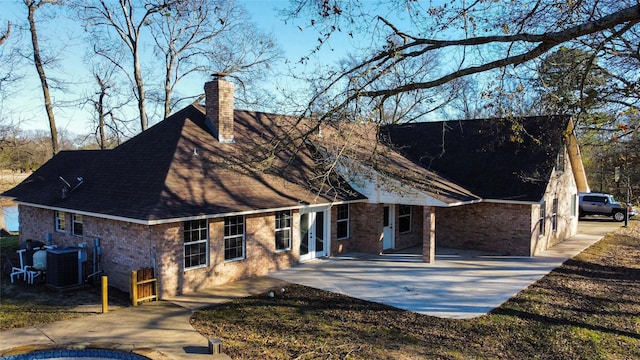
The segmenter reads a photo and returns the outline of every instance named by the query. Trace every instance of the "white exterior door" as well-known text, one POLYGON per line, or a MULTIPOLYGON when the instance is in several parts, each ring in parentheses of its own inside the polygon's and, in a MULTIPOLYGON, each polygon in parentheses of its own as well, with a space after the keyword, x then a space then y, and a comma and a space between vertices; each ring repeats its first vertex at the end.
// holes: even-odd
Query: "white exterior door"
POLYGON ((395 247, 395 241, 394 237, 395 233, 394 231, 395 209, 394 205, 390 205, 386 204, 383 208, 383 250, 392 249, 395 247))
POLYGON ((301 211, 300 218, 300 261, 305 261, 328 255, 329 235, 327 227, 328 211, 324 209, 313 209, 309 210, 301 211))

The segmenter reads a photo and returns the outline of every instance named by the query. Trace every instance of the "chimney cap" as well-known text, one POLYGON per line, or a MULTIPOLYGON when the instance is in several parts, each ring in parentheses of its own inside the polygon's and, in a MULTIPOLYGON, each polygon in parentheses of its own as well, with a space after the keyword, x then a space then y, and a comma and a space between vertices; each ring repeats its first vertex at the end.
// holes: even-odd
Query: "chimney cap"
POLYGON ((211 75, 213 78, 214 79, 221 79, 229 75, 227 74, 229 73, 220 72, 216 72, 218 73, 214 73, 211 75))

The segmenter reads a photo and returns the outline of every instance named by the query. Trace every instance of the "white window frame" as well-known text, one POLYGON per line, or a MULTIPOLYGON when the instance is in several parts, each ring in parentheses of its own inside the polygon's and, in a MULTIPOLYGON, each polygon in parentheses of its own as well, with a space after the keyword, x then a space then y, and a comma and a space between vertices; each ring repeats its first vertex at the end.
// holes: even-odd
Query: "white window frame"
POLYGON ((546 203, 543 199, 540 205, 539 216, 538 225, 539 223, 539 236, 541 237, 545 235, 546 229, 545 223, 546 213, 546 203))
POLYGON ((55 214, 55 220, 54 218, 55 226, 55 231, 61 233, 65 233, 66 231, 66 212, 62 211, 57 211, 56 209, 55 214))
POLYGON ((82 215, 74 213, 72 215, 72 235, 82 237, 84 233, 83 224, 83 215, 82 215), (79 228, 80 231, 78 233, 78 224, 80 225, 79 228))
MULTIPOLYGON (((244 215, 238 215, 236 216, 230 216, 224 218, 224 254, 225 262, 228 262, 242 260, 246 258, 246 243, 245 239, 246 227, 246 220, 244 215), (231 248, 227 246, 228 242, 233 240, 237 242, 238 238, 241 242, 241 256, 231 257, 227 258, 227 251, 231 248), (242 233, 234 234, 229 234, 227 230, 230 230, 232 226, 237 228, 237 224, 228 224, 228 220, 229 221, 233 219, 241 219, 242 223, 242 233)), ((238 249, 237 245, 234 249, 238 249)))
POLYGON ((552 230, 553 232, 557 232, 558 228, 558 207, 559 203, 558 198, 554 198, 553 201, 551 218, 552 226, 552 230))
POLYGON ((337 240, 344 240, 349 238, 350 236, 350 211, 349 204, 341 204, 337 206, 336 212, 337 216, 336 227, 336 231, 338 231, 339 227, 338 225, 342 223, 346 223, 346 236, 340 237, 338 233, 337 236, 337 240), (346 218, 340 218, 341 211, 341 207, 343 210, 346 206, 346 218))
POLYGON ((292 225, 293 219, 291 210, 286 210, 282 211, 277 211, 275 214, 275 247, 276 251, 288 251, 292 249, 292 225), (278 248, 278 233, 288 233, 288 238, 285 239, 288 245, 284 247, 278 248), (286 216, 283 219, 278 217, 284 215, 286 216))
POLYGON ((566 165, 566 161, 565 156, 566 147, 563 145, 560 150, 557 156, 556 160, 555 169, 557 173, 563 173, 565 169, 566 165))
POLYGON ((186 270, 201 268, 209 266, 209 225, 208 220, 204 219, 199 220, 183 221, 183 268, 186 270), (187 258, 199 255, 202 253, 200 252, 187 254, 187 248, 191 249, 194 245, 198 247, 204 243, 205 245, 205 264, 199 263, 196 265, 187 266, 187 258), (194 234, 197 234, 194 241, 194 234), (187 223, 191 225, 187 228, 187 223), (194 228, 191 224, 196 224, 194 228), (201 237, 204 233, 204 238, 201 237))
POLYGON ((409 205, 399 205, 398 208, 398 230, 400 234, 408 233, 412 232, 412 217, 413 207, 409 205), (403 218, 408 218, 409 229, 404 231, 400 228, 402 221, 403 218), (407 214, 402 214, 402 209, 406 207, 409 210, 407 214))

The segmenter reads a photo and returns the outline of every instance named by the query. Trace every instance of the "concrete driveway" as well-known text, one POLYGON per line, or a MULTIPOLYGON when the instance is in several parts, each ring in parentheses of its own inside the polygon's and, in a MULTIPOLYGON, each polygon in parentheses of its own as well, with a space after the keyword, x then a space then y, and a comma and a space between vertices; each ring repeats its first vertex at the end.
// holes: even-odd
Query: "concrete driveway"
POLYGON ((578 234, 535 257, 518 257, 494 255, 482 252, 445 249, 436 249, 436 263, 430 264, 422 262, 421 255, 409 253, 376 255, 354 254, 311 261, 290 269, 274 272, 268 276, 276 279, 343 294, 353 297, 389 305, 411 311, 445 318, 471 318, 483 315, 495 308, 569 259, 601 239, 606 234, 620 227, 621 223, 594 220, 580 222, 578 234))

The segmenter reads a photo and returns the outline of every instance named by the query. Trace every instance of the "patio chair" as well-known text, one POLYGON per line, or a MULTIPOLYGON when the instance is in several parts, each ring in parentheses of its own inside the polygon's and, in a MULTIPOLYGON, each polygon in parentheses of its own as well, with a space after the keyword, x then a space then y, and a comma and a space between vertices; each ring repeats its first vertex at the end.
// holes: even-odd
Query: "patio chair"
POLYGON ((26 249, 19 249, 17 251, 19 258, 20 263, 20 267, 16 267, 12 266, 12 271, 11 269, 10 277, 11 283, 14 283, 14 277, 22 275, 23 279, 23 281, 27 281, 27 276, 26 253, 26 249))

